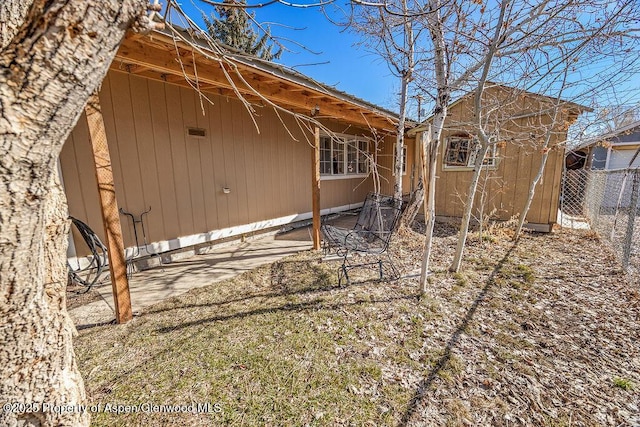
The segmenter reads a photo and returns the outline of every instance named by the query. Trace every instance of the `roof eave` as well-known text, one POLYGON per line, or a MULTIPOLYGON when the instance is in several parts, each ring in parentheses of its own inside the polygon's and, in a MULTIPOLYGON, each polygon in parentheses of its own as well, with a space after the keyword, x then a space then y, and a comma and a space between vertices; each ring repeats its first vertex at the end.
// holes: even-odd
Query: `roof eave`
MULTIPOLYGON (((365 127, 372 127, 387 131, 393 131, 397 126, 399 120, 397 114, 318 82, 300 73, 277 64, 235 53, 225 53, 226 57, 240 69, 257 76, 261 75, 266 79, 278 81, 287 86, 295 87, 298 92, 308 91, 309 97, 319 99, 318 103, 307 100, 303 111, 309 115, 316 105, 320 104, 324 106, 325 111, 320 110, 320 115, 365 127), (339 113, 344 110, 344 117, 339 113)), ((155 31, 146 36, 129 36, 123 45, 126 50, 127 40, 133 40, 147 46, 152 46, 162 45, 169 50, 174 51, 178 48, 194 51, 209 52, 215 58, 214 53, 200 40, 195 39, 185 32, 181 32, 179 37, 165 31, 155 31), (196 45, 196 49, 188 43, 192 42, 196 45)), ((115 58, 124 62, 131 61, 126 55, 119 51, 115 58)), ((164 72, 156 68, 155 72, 164 72)), ((153 65, 147 64, 153 70, 153 65)))

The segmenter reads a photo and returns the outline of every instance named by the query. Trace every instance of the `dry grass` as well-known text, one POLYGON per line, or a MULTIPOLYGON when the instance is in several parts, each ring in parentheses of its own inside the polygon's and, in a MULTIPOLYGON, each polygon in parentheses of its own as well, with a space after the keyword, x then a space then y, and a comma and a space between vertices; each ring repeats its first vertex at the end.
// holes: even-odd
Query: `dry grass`
MULTIPOLYGON (((639 301, 637 291, 625 282, 613 258, 592 238, 566 232, 549 235, 526 235, 515 248, 506 236, 498 235, 493 242, 471 240, 464 272, 454 275, 445 271, 452 254, 455 229, 440 225, 434 249, 434 268, 428 296, 417 297, 417 278, 411 276, 392 283, 363 280, 372 272, 361 272, 360 283, 338 288, 335 262, 321 262, 319 253, 302 253, 219 284, 196 290, 152 307, 126 325, 98 327, 82 331, 75 344, 91 404, 164 404, 217 403, 221 411, 204 414, 133 413, 129 414, 98 413, 93 416, 94 425, 411 425, 640 425, 639 409, 640 355, 638 340, 639 301)), ((392 243, 405 275, 419 267, 422 235, 404 229, 392 243)))

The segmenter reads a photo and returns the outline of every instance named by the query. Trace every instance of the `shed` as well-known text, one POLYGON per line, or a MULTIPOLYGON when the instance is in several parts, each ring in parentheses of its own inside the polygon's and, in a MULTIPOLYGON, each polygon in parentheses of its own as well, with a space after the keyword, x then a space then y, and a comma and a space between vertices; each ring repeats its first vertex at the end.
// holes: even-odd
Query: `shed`
MULTIPOLYGON (((474 205, 474 215, 478 218, 481 214, 494 219, 506 221, 518 215, 525 205, 531 183, 538 171, 542 160, 542 141, 550 133, 549 156, 543 177, 538 186, 527 219, 528 227, 540 231, 549 232, 557 220, 565 146, 568 128, 587 107, 498 84, 492 83, 487 85, 483 94, 482 115, 485 128, 496 140, 485 163, 474 205), (556 120, 553 119, 558 101, 560 106, 556 120)), ((462 218, 467 191, 473 173, 474 155, 474 138, 477 132, 474 123, 473 93, 469 93, 451 104, 444 126, 441 145, 438 155, 438 166, 436 188, 436 216, 440 219, 462 218)), ((430 118, 426 122, 410 131, 409 135, 417 135, 425 130, 430 118)))

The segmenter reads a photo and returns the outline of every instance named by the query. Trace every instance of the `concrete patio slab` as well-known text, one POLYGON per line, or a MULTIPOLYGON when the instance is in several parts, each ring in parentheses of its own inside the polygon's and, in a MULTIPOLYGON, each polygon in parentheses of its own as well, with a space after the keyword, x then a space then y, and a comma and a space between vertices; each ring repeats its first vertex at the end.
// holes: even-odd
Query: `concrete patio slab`
MULTIPOLYGON (((282 258, 312 248, 308 227, 303 227, 277 236, 272 235, 212 248, 195 255, 133 274, 129 280, 132 309, 135 315, 145 308, 168 298, 182 294, 192 289, 210 285, 256 268, 264 264, 272 263, 282 258)), ((109 280, 104 284, 94 288, 103 299, 72 309, 69 313, 77 328, 81 329, 114 321, 115 315, 111 284, 109 280)))

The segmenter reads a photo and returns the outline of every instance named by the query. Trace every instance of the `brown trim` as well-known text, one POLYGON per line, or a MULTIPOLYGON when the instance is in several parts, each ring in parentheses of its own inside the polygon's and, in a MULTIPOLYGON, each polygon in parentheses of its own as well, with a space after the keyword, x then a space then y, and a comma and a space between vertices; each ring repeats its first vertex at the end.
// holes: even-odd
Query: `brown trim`
POLYGON ((288 80, 240 62, 234 63, 234 68, 228 64, 209 59, 183 42, 175 42, 166 35, 154 33, 153 38, 145 37, 128 37, 122 44, 110 69, 126 72, 130 69, 148 69, 154 72, 146 71, 139 73, 153 79, 152 74, 158 74, 159 78, 165 81, 188 86, 185 76, 201 85, 210 85, 229 90, 235 88, 244 96, 255 97, 259 94, 279 106, 308 114, 318 106, 323 117, 329 117, 338 120, 367 127, 371 126, 386 131, 394 131, 396 118, 381 112, 372 110, 356 103, 337 98, 320 90, 309 88, 292 80, 288 80), (233 86, 227 79, 233 79, 233 86), (238 78, 238 73, 242 74, 242 79, 238 78))
POLYGON ((320 129, 315 126, 314 133, 314 146, 312 152, 312 203, 313 225, 312 233, 313 239, 313 250, 320 250, 320 129))

